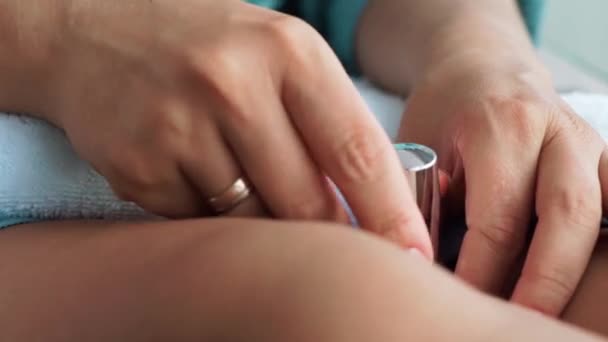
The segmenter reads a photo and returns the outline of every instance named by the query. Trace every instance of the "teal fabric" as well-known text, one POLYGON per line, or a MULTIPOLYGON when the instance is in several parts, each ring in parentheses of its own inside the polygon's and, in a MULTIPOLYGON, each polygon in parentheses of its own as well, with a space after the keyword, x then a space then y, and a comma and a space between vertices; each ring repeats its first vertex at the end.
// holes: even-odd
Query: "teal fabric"
POLYGON ((35 220, 30 218, 4 218, 0 217, 0 229, 5 228, 12 226, 29 223, 34 222, 35 222, 35 220))
MULTIPOLYGON (((269 8, 286 11, 299 16, 315 27, 327 40, 348 71, 352 73, 356 72, 355 47, 355 39, 356 27, 360 16, 368 0, 247 0, 252 3, 269 8)), ((539 33, 539 29, 542 17, 542 10, 545 0, 518 0, 523 15, 532 38, 536 43, 539 33)))
POLYGON ((535 44, 538 44, 543 14, 543 9, 545 5, 545 0, 519 0, 518 2, 523 16, 525 20, 528 30, 530 33, 531 37, 535 44))
POLYGON ((326 39, 349 72, 354 73, 357 69, 355 54, 355 37, 357 24, 360 16, 366 6, 367 0, 321 0, 315 1, 303 0, 299 1, 301 14, 302 18, 306 20, 318 29, 326 39))

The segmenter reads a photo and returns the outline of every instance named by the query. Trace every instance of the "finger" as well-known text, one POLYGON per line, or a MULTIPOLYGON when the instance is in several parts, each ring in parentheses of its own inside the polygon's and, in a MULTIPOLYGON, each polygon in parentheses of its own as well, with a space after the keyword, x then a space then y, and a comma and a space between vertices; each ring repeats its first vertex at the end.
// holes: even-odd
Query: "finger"
POLYGON ((444 197, 448 192, 449 187, 450 185, 451 179, 448 173, 441 169, 438 170, 439 186, 439 192, 441 197, 444 197))
POLYGON ((570 137, 558 137, 551 140, 542 151, 538 174, 538 187, 536 197, 536 207, 538 222, 523 270, 512 297, 512 301, 551 315, 558 315, 570 299, 586 267, 599 233, 599 224, 601 216, 601 193, 598 178, 598 162, 600 151, 595 151, 579 142, 585 139, 577 139, 570 137))
MULTIPOLYGON (((223 138, 218 130, 210 121, 208 116, 201 116, 196 126, 197 131, 190 146, 181 150, 187 153, 181 157, 182 169, 199 193, 199 198, 207 207, 208 213, 212 215, 217 214, 209 203, 209 199, 220 196, 226 192, 240 178, 248 181, 248 175, 243 172, 238 163, 232 156, 232 152, 226 145, 223 138), (198 145, 202 148, 192 148, 198 145)), ((252 217, 267 216, 267 212, 263 204, 258 197, 254 187, 247 198, 237 204, 226 212, 219 213, 223 216, 252 217)))
POLYGON ((224 109, 223 115, 218 118, 223 133, 261 198, 275 217, 287 219, 312 220, 328 220, 347 223, 348 219, 345 211, 339 203, 335 193, 310 156, 289 119, 278 96, 278 91, 270 79, 266 80, 257 78, 255 86, 258 92, 242 92, 233 98, 235 105, 224 109))
POLYGON ((197 193, 171 157, 159 157, 159 155, 169 155, 161 151, 147 151, 143 153, 131 153, 127 150, 119 152, 121 160, 112 164, 117 165, 128 165, 127 169, 106 170, 102 172, 119 198, 135 203, 148 212, 161 216, 171 218, 184 218, 197 217, 206 214, 206 209, 197 193), (150 160, 157 161, 154 168, 150 168, 150 160))
POLYGON ((312 63, 296 65, 285 81, 283 92, 283 101, 290 115, 312 156, 322 169, 335 183, 345 197, 362 227, 382 235, 407 248, 416 248, 429 258, 434 255, 426 226, 408 187, 402 168, 388 137, 368 109, 351 81, 331 52, 321 50, 322 57, 312 63))
MULTIPOLYGON (((469 149, 462 152, 466 186, 466 202, 465 206, 467 226, 455 273, 474 286, 485 292, 496 294, 501 292, 511 268, 524 247, 526 233, 531 216, 537 152, 534 146, 530 146, 526 151, 522 151, 516 144, 505 144, 505 141, 515 141, 516 137, 502 136, 501 142, 495 141, 484 144, 477 143, 465 144, 469 149)), ((480 140, 471 136, 474 142, 480 140)))

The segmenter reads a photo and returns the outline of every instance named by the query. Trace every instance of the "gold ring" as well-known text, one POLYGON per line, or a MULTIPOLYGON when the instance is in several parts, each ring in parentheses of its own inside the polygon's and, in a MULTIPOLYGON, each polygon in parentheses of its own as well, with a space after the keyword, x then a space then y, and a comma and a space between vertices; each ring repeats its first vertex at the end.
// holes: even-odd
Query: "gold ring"
POLYGON ((234 183, 225 190, 218 195, 208 199, 208 205, 219 215, 230 211, 236 207, 250 195, 251 191, 248 184, 243 178, 238 178, 234 183))

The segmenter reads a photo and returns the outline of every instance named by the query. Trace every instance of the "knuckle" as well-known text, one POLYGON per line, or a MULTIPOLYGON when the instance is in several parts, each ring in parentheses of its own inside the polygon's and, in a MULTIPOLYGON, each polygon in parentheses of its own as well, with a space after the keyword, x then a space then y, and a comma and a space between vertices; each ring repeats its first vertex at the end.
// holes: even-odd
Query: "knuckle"
POLYGON ((319 48, 325 46, 324 41, 316 30, 306 22, 298 18, 284 15, 266 23, 266 31, 272 42, 279 52, 285 55, 290 65, 305 69, 308 67, 319 67, 311 62, 321 60, 320 55, 324 50, 319 48))
POLYGON ((304 44, 305 45, 313 39, 316 35, 316 31, 307 23, 303 20, 293 16, 285 15, 281 15, 265 23, 265 31, 272 40, 280 47, 286 49, 291 52, 296 51, 304 44))
POLYGON ((124 200, 142 199, 157 191, 166 187, 170 177, 164 168, 159 163, 170 161, 172 149, 181 138, 175 132, 167 131, 162 125, 157 129, 153 125, 157 125, 154 118, 152 122, 148 121, 145 128, 154 134, 145 135, 130 141, 121 148, 109 148, 104 156, 106 166, 104 175, 112 180, 113 189, 118 197, 124 200))
POLYGON ((574 190, 554 188, 550 197, 551 199, 549 208, 544 208, 548 215, 554 213, 558 213, 561 217, 565 217, 570 225, 579 228, 597 229, 601 217, 602 211, 599 198, 599 194, 596 196, 592 195, 599 192, 594 186, 587 189, 581 188, 574 190))
POLYGON ((125 197, 132 198, 138 197, 142 198, 163 188, 167 182, 164 177, 160 176, 158 167, 155 168, 142 157, 137 155, 132 155, 128 156, 124 156, 129 159, 120 165, 118 175, 123 181, 122 193, 125 197))
POLYGON ((514 258, 518 256, 525 242, 525 237, 528 229, 523 225, 525 221, 519 219, 511 216, 504 216, 499 218, 493 218, 491 222, 482 225, 476 224, 468 224, 471 231, 479 235, 487 243, 487 247, 496 254, 505 256, 509 258, 514 258))
POLYGON ((219 46, 211 50, 207 58, 207 62, 205 70, 208 74, 207 78, 211 80, 215 86, 219 87, 223 85, 226 86, 231 86, 237 84, 241 77, 246 71, 246 67, 243 58, 238 56, 238 50, 236 50, 227 44, 220 44, 219 46))
POLYGON ((402 241, 404 237, 401 235, 404 230, 411 227, 416 224, 416 219, 411 213, 400 210, 396 213, 387 215, 380 223, 374 227, 371 227, 373 231, 382 236, 388 238, 392 241, 402 241))
POLYGON ((579 152, 580 146, 591 148, 589 151, 600 153, 605 143, 600 134, 592 128, 592 125, 576 113, 572 107, 560 98, 558 103, 552 106, 552 113, 549 127, 554 138, 553 140, 557 140, 562 143, 567 144, 579 152), (555 139, 559 137, 561 139, 555 139))
POLYGON ((122 199, 136 204, 141 208, 150 213, 168 218, 187 218, 192 217, 201 213, 201 205, 192 201, 187 196, 175 195, 170 188, 165 187, 143 188, 141 184, 133 184, 121 190, 118 194, 122 199))
POLYGON ((247 102, 246 93, 237 90, 246 88, 246 84, 252 84, 251 70, 248 69, 247 58, 239 57, 239 51, 227 44, 220 43, 203 53, 195 53, 189 58, 190 72, 195 78, 194 82, 205 97, 206 103, 211 107, 220 109, 218 113, 209 113, 216 119, 227 122, 230 126, 243 127, 250 126, 255 118, 253 111, 244 109, 250 107, 242 104, 247 102))
POLYGON ((130 180, 130 190, 133 195, 138 194, 142 196, 145 196, 163 189, 166 182, 159 177, 149 172, 142 172, 138 170, 132 169, 131 172, 135 173, 130 180))
POLYGON ((530 115, 539 110, 536 109, 534 105, 520 100, 515 100, 510 104, 511 108, 508 112, 511 118, 510 122, 513 129, 523 141, 539 140, 538 137, 539 128, 534 115, 530 115))
POLYGON ((247 106, 242 106, 237 103, 237 101, 231 100, 226 101, 225 110, 221 113, 223 114, 222 121, 226 122, 230 127, 234 127, 240 129, 241 131, 245 131, 255 125, 256 120, 258 120, 258 117, 255 111, 251 110, 246 110, 247 106))
POLYGON ((240 56, 240 51, 232 46, 228 43, 216 43, 201 50, 188 51, 185 54, 184 70, 185 78, 189 79, 196 88, 200 89, 203 95, 207 95, 205 98, 222 107, 230 107, 233 103, 235 89, 241 88, 244 75, 248 74, 246 65, 247 59, 240 56))
POLYGON ((588 136, 593 130, 589 126, 586 121, 576 114, 572 108, 566 103, 563 100, 561 103, 555 106, 554 115, 564 119, 560 121, 567 126, 572 132, 582 137, 588 136))
MULTIPOLYGON (((517 135, 518 140, 526 142, 531 141, 538 140, 539 136, 538 132, 542 130, 542 117, 539 113, 545 112, 538 103, 518 96, 514 96, 507 98, 495 98, 492 100, 499 111, 499 115, 506 119, 501 120, 509 127, 509 131, 517 135)), ((504 129, 499 130, 504 133, 504 129)))
POLYGON ((203 80, 220 80, 232 72, 238 71, 238 60, 235 56, 233 49, 228 43, 220 42, 216 42, 205 47, 205 49, 195 49, 185 50, 183 58, 185 67, 185 71, 194 75, 203 80), (219 77, 212 77, 217 74, 219 77))
POLYGON ((153 138, 156 145, 163 149, 175 151, 184 145, 184 141, 190 138, 192 126, 191 117, 186 109, 180 106, 163 103, 158 106, 151 114, 150 132, 153 132, 153 138))
POLYGON ((373 139, 367 127, 363 125, 357 125, 349 131, 341 141, 339 141, 333 149, 332 153, 337 163, 337 168, 338 176, 344 180, 351 183, 364 183, 374 181, 382 177, 383 167, 384 161, 388 158, 389 152, 382 140, 378 138, 373 139))
POLYGON ((575 290, 577 285, 576 277, 571 276, 574 274, 554 267, 546 267, 541 271, 535 271, 523 272, 520 279, 520 282, 529 288, 536 288, 543 293, 542 298, 551 299, 550 303, 562 299, 569 298, 575 290))

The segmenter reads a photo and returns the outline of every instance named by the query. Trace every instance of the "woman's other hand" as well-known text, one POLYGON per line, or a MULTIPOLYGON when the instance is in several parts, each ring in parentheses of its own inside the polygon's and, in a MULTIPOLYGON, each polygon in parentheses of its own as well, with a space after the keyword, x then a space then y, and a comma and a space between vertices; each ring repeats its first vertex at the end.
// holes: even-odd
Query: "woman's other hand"
POLYGON ((595 131, 563 102, 553 89, 550 78, 542 68, 532 69, 505 61, 496 64, 475 53, 464 53, 448 59, 429 73, 425 80, 414 88, 400 133, 403 140, 425 143, 437 149, 442 167, 452 175, 452 189, 466 190, 466 219, 468 228, 459 257, 456 273, 480 289, 497 294, 505 290, 507 280, 517 269, 517 263, 524 258, 525 262, 512 296, 513 301, 552 315, 559 314, 571 297, 585 269, 597 239, 602 211, 602 196, 608 196, 608 163, 605 144, 595 131), (531 221, 534 216, 538 217, 530 247, 526 249, 531 221))

